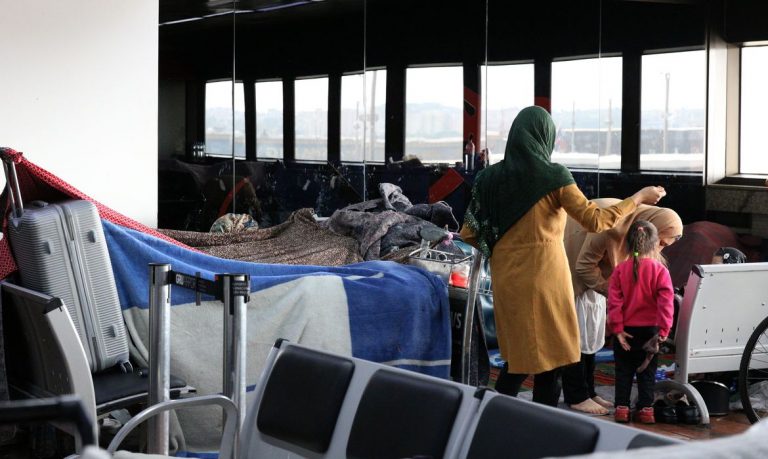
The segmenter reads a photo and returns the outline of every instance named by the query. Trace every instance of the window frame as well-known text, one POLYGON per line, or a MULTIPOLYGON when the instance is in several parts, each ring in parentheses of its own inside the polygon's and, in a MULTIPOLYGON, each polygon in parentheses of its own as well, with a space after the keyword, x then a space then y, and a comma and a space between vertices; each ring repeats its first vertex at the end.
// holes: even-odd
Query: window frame
MULTIPOLYGON (((704 52, 704 76, 705 80, 704 95, 704 118, 703 147, 702 151, 703 157, 702 167, 701 171, 691 170, 667 169, 644 169, 642 166, 642 144, 640 143, 642 138, 642 99, 639 102, 641 112, 640 117, 638 147, 638 172, 642 174, 657 174, 694 175, 706 174, 708 157, 709 107, 709 86, 708 52, 706 47, 681 47, 671 49, 667 48, 661 49, 652 49, 644 50, 641 55, 641 63, 643 57, 656 55, 700 51, 704 52)), ((639 77, 640 85, 642 89, 642 63, 639 77)))
MULTIPOLYGON (((206 144, 206 151, 204 152, 206 157, 217 158, 222 158, 240 160, 247 160, 247 153, 246 149, 247 139, 247 123, 245 123, 246 112, 245 95, 245 82, 242 80, 235 80, 233 84, 235 85, 240 84, 243 89, 243 117, 244 121, 243 140, 243 156, 237 156, 233 148, 232 154, 218 153, 212 153, 207 150, 207 141, 206 144)), ((203 111, 203 122, 202 137, 204 141, 207 135, 205 119, 207 110, 207 85, 211 83, 232 82, 233 80, 224 78, 225 79, 217 79, 207 80, 203 82, 203 89, 204 95, 202 99, 203 111)), ((232 121, 233 127, 232 137, 233 147, 235 143, 235 137, 234 135, 235 125, 234 112, 232 121)), ((232 99, 231 101, 234 106, 234 102, 232 99)))
MULTIPOLYGON (((624 134, 623 129, 623 121, 625 116, 623 99, 625 90, 624 85, 624 76, 625 68, 624 63, 626 56, 619 51, 614 53, 609 53, 591 54, 567 56, 560 56, 553 58, 550 67, 550 101, 554 100, 552 93, 552 82, 553 64, 565 62, 592 60, 597 60, 599 64, 601 58, 621 58, 621 64, 622 78, 621 87, 621 98, 622 102, 621 109, 622 122, 619 125, 619 130, 622 131, 622 138, 624 134)), ((632 154, 625 152, 623 145, 623 140, 619 142, 619 167, 607 169, 600 166, 600 151, 597 152, 597 165, 593 167, 589 166, 582 166, 563 164, 568 168, 575 171, 598 172, 602 171, 619 172, 627 172, 623 169, 624 157, 625 154, 632 154)), ((637 75, 639 81, 642 75, 637 75)), ((598 111, 603 110, 598 105, 598 111)), ((639 144, 637 153, 639 154, 639 144)))
MULTIPOLYGON (((330 113, 331 105, 329 100, 331 88, 330 89, 332 75, 328 74, 318 74, 316 75, 308 75, 296 76, 293 80, 293 105, 292 109, 293 119, 293 133, 292 133, 294 148, 292 162, 296 163, 313 164, 327 164, 329 157, 330 145, 330 139, 328 133, 328 126, 330 122, 330 113), (297 83, 301 81, 309 80, 324 79, 327 81, 326 96, 326 111, 325 155, 325 159, 309 159, 297 157, 298 147, 296 128, 297 115, 296 104, 297 100, 296 93, 297 83)), ((284 159, 285 157, 285 147, 284 149, 284 159)), ((285 138, 284 143, 285 146, 285 138)))
MULTIPOLYGON (((488 148, 488 67, 507 66, 530 65, 532 74, 531 89, 531 99, 528 104, 532 106, 535 102, 536 70, 536 64, 534 59, 529 59, 525 60, 505 61, 497 61, 482 63, 480 65, 480 82, 481 104, 480 138, 477 144, 482 145, 488 148)), ((504 156, 504 149, 495 152, 491 150, 491 156, 497 158, 500 156, 502 160, 504 156)), ((499 161, 492 161, 488 164, 491 164, 499 161)), ((501 133, 501 135, 508 135, 508 133, 501 133)))
POLYGON ((445 159, 431 160, 419 157, 420 161, 424 164, 453 164, 461 161, 463 157, 462 153, 464 146, 464 129, 463 120, 464 114, 463 109, 464 71, 464 62, 457 63, 453 62, 448 63, 442 62, 437 63, 410 65, 405 67, 405 83, 403 88, 404 104, 403 134, 403 151, 404 155, 412 155, 413 153, 408 151, 408 70, 415 69, 455 68, 459 69, 462 75, 461 82, 461 90, 458 94, 458 99, 462 101, 458 109, 460 115, 461 129, 461 140, 457 150, 456 156, 453 160, 445 159))
POLYGON ((285 81, 281 78, 270 78, 266 79, 253 81, 254 89, 254 109, 253 122, 255 127, 254 136, 254 153, 256 161, 271 162, 279 162, 285 160, 285 137, 284 133, 285 127, 285 118, 286 110, 284 105, 285 95, 285 81), (260 157, 258 154, 258 99, 256 96, 256 85, 259 83, 269 83, 271 82, 279 82, 281 86, 282 109, 283 117, 282 127, 283 133, 281 137, 282 142, 280 158, 264 157, 260 157))

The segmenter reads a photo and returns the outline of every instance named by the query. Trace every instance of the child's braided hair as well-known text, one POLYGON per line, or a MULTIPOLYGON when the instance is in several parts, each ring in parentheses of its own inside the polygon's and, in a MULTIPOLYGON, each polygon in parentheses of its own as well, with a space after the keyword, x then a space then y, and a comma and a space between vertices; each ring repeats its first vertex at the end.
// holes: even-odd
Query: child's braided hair
POLYGON ((633 275, 635 282, 638 277, 638 270, 640 262, 640 257, 644 257, 659 258, 661 254, 657 254, 659 238, 657 229, 653 224, 645 220, 636 220, 630 227, 627 237, 627 243, 630 254, 633 258, 633 275))

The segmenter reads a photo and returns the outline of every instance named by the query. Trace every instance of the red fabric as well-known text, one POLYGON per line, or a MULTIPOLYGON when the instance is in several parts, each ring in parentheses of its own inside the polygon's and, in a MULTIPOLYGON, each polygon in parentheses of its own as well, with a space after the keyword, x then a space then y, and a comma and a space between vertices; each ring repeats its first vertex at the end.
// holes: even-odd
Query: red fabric
POLYGON ((656 260, 648 258, 641 258, 638 270, 638 279, 634 280, 632 259, 623 262, 616 267, 611 275, 608 293, 608 322, 615 335, 623 330, 625 326, 658 326, 660 336, 668 336, 673 320, 674 311, 672 282, 667 268, 656 260))
POLYGON ((230 190, 223 201, 221 205, 218 214, 218 218, 226 214, 234 196, 236 196, 245 184, 249 181, 247 177, 236 183, 234 190, 230 190))
MULTIPOLYGON (((56 202, 68 199, 78 199, 87 200, 95 204, 101 217, 116 224, 142 232, 162 239, 182 247, 196 250, 164 235, 94 200, 58 177, 24 158, 22 153, 8 148, 0 148, 0 155, 3 161, 11 161, 15 164, 21 195, 24 202, 39 200, 50 202, 56 202)), ((4 278, 16 270, 16 265, 7 238, 3 238, 0 242, 0 279, 4 278)), ((3 214, 3 229, 6 230, 8 222, 8 217, 11 206, 6 186, 2 199, 6 202, 3 214)))
POLYGON ((432 204, 437 202, 443 200, 452 193, 464 182, 464 178, 454 169, 448 169, 441 178, 437 180, 434 184, 430 186, 428 193, 428 202, 432 204))

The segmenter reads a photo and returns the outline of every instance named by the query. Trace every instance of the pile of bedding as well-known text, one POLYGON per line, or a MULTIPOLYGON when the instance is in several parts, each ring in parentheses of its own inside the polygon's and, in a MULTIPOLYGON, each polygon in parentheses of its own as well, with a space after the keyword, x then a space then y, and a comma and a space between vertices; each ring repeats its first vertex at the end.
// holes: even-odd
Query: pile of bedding
POLYGON ((452 210, 446 203, 440 202, 433 204, 419 204, 413 205, 398 186, 388 183, 379 184, 380 198, 351 205, 336 211, 324 224, 331 230, 338 234, 353 237, 359 244, 359 252, 365 260, 375 260, 390 257, 396 253, 402 254, 407 249, 415 249, 421 241, 419 233, 423 228, 446 228, 454 231, 458 231, 458 223, 453 215, 452 210))
POLYGON ((224 233, 208 233, 174 230, 159 230, 165 235, 208 254, 223 258, 264 263, 327 266, 339 266, 363 261, 358 249, 358 244, 354 239, 337 234, 318 224, 315 219, 313 210, 308 208, 295 211, 285 222, 272 227, 224 233))

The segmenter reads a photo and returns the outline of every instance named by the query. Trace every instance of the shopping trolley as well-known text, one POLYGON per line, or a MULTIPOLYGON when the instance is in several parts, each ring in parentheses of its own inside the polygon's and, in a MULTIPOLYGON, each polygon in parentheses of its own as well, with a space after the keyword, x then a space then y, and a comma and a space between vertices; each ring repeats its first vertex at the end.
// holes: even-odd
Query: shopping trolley
POLYGON ((453 344, 459 343, 460 353, 460 370, 458 375, 451 375, 458 381, 465 384, 471 384, 471 355, 473 347, 472 333, 475 322, 477 296, 483 257, 481 253, 472 247, 463 248, 460 253, 448 252, 443 242, 451 237, 449 232, 433 228, 421 230, 422 243, 420 247, 409 254, 408 259, 409 264, 420 267, 441 277, 449 287, 450 294, 462 299, 465 291, 466 297, 462 311, 451 311, 451 326, 452 330, 459 328, 459 337, 454 335, 453 344))

